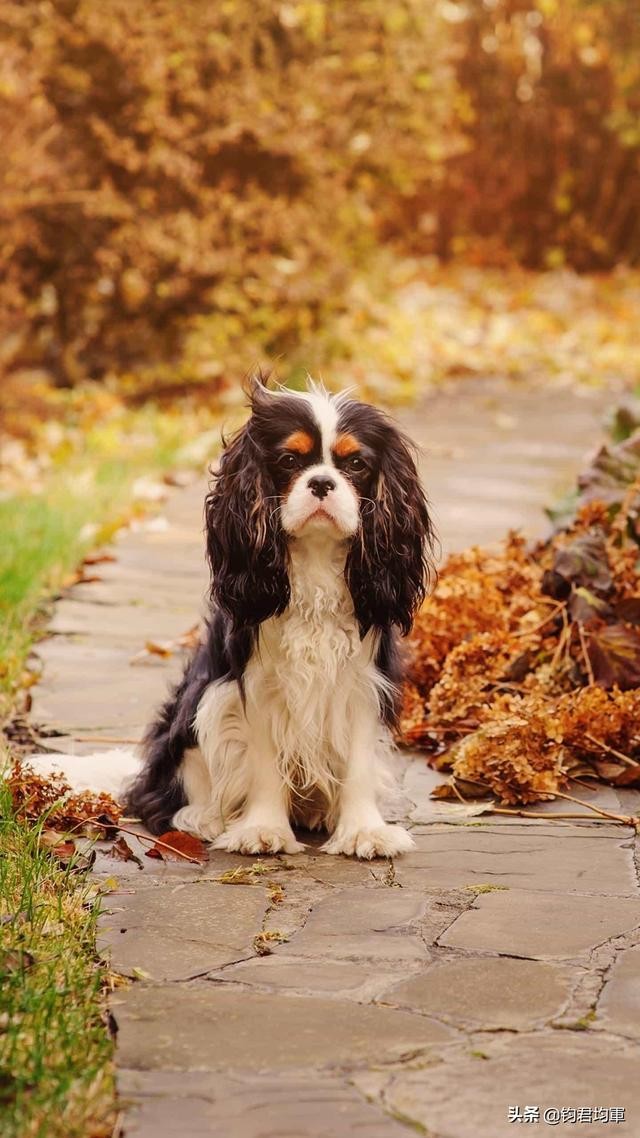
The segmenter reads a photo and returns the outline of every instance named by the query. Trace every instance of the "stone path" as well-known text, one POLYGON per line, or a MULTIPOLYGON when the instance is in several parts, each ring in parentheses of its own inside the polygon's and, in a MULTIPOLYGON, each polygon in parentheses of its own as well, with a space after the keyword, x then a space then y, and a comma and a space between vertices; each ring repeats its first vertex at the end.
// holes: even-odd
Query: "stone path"
MULTIPOLYGON (((640 1135, 640 1085, 637 1077, 640 1028, 640 899, 632 829, 602 823, 484 817, 452 820, 428 796, 436 778, 418 755, 398 758, 405 794, 403 810, 416 838, 416 851, 394 862, 364 863, 321 855, 312 842, 303 856, 250 859, 215 851, 205 866, 98 858, 97 873, 118 879, 102 919, 101 948, 110 953, 113 969, 132 981, 112 996, 118 1034, 119 1084, 130 1138, 348 1138, 397 1138, 417 1132, 433 1138, 505 1138, 521 1131, 577 1136, 640 1135), (579 1121, 542 1121, 544 1109, 626 1108, 626 1122, 611 1122, 584 1113, 579 1121), (540 1107, 541 1122, 510 1123, 508 1107, 540 1107), (241 880, 225 880, 226 871, 258 865, 241 880)), ((65 732, 51 743, 63 750, 96 751, 96 740, 135 739, 180 663, 176 657, 130 663, 147 640, 171 640, 193 624, 205 583, 200 520, 203 486, 174 493, 160 517, 115 542, 115 561, 100 567, 101 581, 76 587, 57 607, 49 639, 39 647, 46 669, 34 697, 33 720, 65 732)), ((408 428, 428 443, 424 477, 439 511, 446 548, 495 539, 512 523, 540 533, 542 503, 571 476, 598 435, 603 396, 579 398, 567 390, 550 404, 546 392, 520 393, 497 383, 480 389, 476 382, 439 395, 405 418, 408 428)), ((639 795, 604 789, 592 799, 638 813, 639 795)))

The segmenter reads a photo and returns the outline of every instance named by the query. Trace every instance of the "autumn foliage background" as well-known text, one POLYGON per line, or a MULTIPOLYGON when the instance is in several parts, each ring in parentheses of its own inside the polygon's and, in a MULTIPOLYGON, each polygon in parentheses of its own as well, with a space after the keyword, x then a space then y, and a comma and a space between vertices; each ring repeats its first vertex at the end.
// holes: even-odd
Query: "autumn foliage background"
POLYGON ((629 0, 294 0, 225 0, 210 5, 197 0, 0 0, 1 243, 0 364, 6 406, 48 385, 64 389, 84 383, 116 384, 133 400, 202 387, 210 398, 233 384, 257 361, 280 359, 282 376, 352 356, 359 323, 376 320, 371 291, 384 299, 388 264, 401 257, 455 259, 482 266, 602 271, 640 258, 640 10, 629 0))

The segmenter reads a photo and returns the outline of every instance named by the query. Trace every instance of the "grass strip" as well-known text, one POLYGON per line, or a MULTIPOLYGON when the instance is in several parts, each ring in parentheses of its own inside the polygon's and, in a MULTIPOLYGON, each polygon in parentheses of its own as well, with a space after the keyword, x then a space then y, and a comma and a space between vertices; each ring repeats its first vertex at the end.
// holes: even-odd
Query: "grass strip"
POLYGON ((106 1025, 103 994, 106 974, 95 953, 95 935, 100 898, 96 885, 75 869, 73 858, 65 867, 39 843, 46 817, 34 825, 16 818, 7 786, 0 785, 0 1128, 3 1138, 105 1138, 113 1133, 115 1118, 114 1076, 111 1062, 113 1045, 106 1025))

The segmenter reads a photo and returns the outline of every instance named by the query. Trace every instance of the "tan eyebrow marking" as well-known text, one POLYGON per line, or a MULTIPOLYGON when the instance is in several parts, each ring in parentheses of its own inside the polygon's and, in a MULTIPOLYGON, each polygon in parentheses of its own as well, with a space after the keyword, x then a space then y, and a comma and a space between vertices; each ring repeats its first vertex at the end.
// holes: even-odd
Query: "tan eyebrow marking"
POLYGON ((352 434, 343 434, 339 435, 333 448, 335 454, 339 457, 343 458, 355 453, 361 449, 358 440, 352 434))
POLYGON ((314 440, 307 432, 300 430, 294 432, 285 439, 283 445, 285 449, 296 452, 303 455, 310 453, 314 446, 314 440))

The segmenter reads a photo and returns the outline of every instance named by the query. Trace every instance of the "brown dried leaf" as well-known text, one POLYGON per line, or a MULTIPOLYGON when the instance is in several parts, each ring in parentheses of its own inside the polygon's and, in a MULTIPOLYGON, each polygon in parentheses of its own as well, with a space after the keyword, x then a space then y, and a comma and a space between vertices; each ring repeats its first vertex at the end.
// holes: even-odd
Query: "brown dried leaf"
POLYGON ((184 633, 179 637, 176 643, 182 648, 193 649, 197 648, 201 641, 202 627, 200 621, 192 626, 184 633))
POLYGON ((143 864, 141 860, 133 851, 122 834, 114 842, 109 851, 108 856, 125 862, 132 861, 136 863, 140 869, 143 869, 143 864))
POLYGON ((207 858, 206 849, 201 840, 194 836, 181 831, 169 831, 159 836, 155 845, 145 852, 145 856, 156 859, 171 861, 192 861, 205 862, 207 858))
POLYGON ((613 581, 608 561, 604 531, 598 526, 584 533, 580 534, 567 544, 556 550, 553 563, 553 571, 566 581, 576 586, 582 586, 597 594, 607 594, 611 589, 613 581))
POLYGON ((615 624, 599 628, 588 628, 586 635, 586 647, 596 683, 607 689, 617 686, 623 691, 640 686, 640 632, 621 624, 615 624))
POLYGON ((568 608, 572 619, 586 625, 596 620, 606 619, 614 612, 609 605, 590 590, 583 586, 573 587, 568 603, 568 608))
POLYGON ((147 653, 165 658, 171 657, 175 649, 175 641, 168 640, 166 641, 159 641, 147 640, 145 643, 145 649, 147 653))
POLYGON ((114 562, 118 559, 112 554, 105 552, 95 551, 97 552, 91 552, 85 555, 83 562, 86 565, 91 565, 108 562, 114 562))
POLYGON ((618 619, 623 622, 635 625, 640 625, 640 597, 636 596, 632 596, 620 600, 615 607, 615 614, 618 619))

